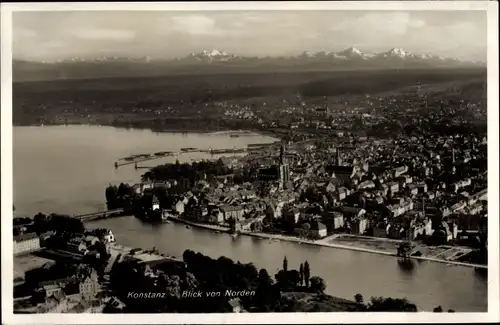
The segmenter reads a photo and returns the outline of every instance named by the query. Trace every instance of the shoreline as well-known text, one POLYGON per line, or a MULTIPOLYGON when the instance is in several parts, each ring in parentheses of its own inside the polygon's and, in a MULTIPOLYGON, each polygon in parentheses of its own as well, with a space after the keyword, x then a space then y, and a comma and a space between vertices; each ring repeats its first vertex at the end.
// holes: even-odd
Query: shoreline
POLYGON ((227 227, 219 226, 215 225, 205 224, 194 222, 177 217, 173 216, 168 216, 167 220, 171 220, 175 222, 183 223, 184 224, 202 229, 224 232, 225 233, 229 233, 231 228, 227 227))
MULTIPOLYGON (((382 255, 397 257, 397 252, 390 252, 379 250, 353 246, 349 245, 345 245, 333 243, 328 243, 323 240, 319 240, 315 241, 311 240, 303 239, 296 237, 270 234, 262 233, 242 232, 239 234, 243 235, 271 239, 276 239, 282 241, 293 242, 301 244, 313 245, 317 246, 334 248, 361 252, 382 255)), ((471 267, 478 268, 486 269, 489 267, 487 265, 475 264, 462 262, 452 261, 445 260, 436 258, 419 256, 412 256, 409 258, 413 259, 426 261, 433 262, 437 262, 451 265, 471 267)))
POLYGON ((13 124, 13 127, 42 127, 65 126, 86 126, 109 127, 120 129, 145 130, 148 130, 154 133, 196 133, 209 135, 219 133, 227 133, 227 135, 234 134, 243 134, 240 136, 248 136, 253 134, 256 135, 273 137, 279 140, 282 135, 278 132, 274 132, 270 129, 246 128, 247 129, 234 128, 206 130, 195 128, 186 128, 182 129, 170 128, 155 129, 154 127, 142 126, 136 126, 116 125, 105 123, 80 123, 76 122, 72 123, 64 123, 59 123, 42 124, 32 123, 19 123, 13 124))
MULTIPOLYGON (((397 252, 390 252, 379 250, 334 243, 325 242, 325 239, 317 240, 315 241, 296 237, 277 234, 273 234, 254 232, 249 232, 241 231, 238 235, 268 239, 272 239, 282 241, 325 247, 348 250, 388 256, 397 257, 397 252)), ((487 265, 467 263, 463 262, 445 260, 436 258, 420 256, 411 256, 410 259, 432 262, 436 262, 451 265, 477 268, 484 269, 488 269, 487 265)), ((230 228, 193 222, 176 217, 170 217, 168 219, 202 229, 219 231, 227 233, 230 233, 230 228)))

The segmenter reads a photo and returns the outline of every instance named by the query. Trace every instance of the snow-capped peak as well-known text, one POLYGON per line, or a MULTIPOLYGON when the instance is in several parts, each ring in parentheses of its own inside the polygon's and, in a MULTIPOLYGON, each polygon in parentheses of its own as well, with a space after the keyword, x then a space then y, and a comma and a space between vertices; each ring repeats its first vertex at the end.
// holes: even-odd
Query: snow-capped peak
POLYGON ((346 52, 360 55, 363 53, 358 49, 354 47, 348 47, 350 48, 346 49, 346 52))
POLYGON ((222 56, 226 56, 229 55, 225 52, 215 49, 214 49, 210 51, 204 50, 200 53, 205 56, 212 57, 222 56))
MULTIPOLYGON (((210 50, 202 50, 201 52, 197 53, 193 52, 186 58, 190 59, 194 59, 198 61, 228 61, 236 58, 236 56, 217 49, 214 49, 210 50)), ((181 59, 176 59, 179 60, 183 60, 181 59)))
POLYGON ((405 52, 402 48, 393 48, 386 53, 390 55, 391 56, 397 56, 403 58, 409 54, 410 53, 405 52))
POLYGON ((417 54, 416 56, 421 59, 429 59, 434 57, 434 56, 428 53, 424 53, 420 54, 417 54))
POLYGON ((354 47, 350 47, 340 52, 335 53, 334 56, 334 57, 347 59, 348 58, 365 58, 365 56, 363 52, 358 49, 354 47))
POLYGON ((342 52, 342 53, 346 54, 362 56, 363 54, 360 50, 354 47, 350 47, 348 48, 342 52))
POLYGON ((304 51, 302 54, 303 57, 307 57, 311 58, 316 56, 317 54, 317 53, 309 51, 304 51))

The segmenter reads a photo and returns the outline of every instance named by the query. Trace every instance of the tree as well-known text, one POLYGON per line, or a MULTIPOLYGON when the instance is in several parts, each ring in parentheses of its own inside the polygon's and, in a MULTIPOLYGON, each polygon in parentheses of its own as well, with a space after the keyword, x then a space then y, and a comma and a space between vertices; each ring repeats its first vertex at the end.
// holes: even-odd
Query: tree
POLYGON ((290 270, 288 271, 287 272, 287 277, 290 284, 291 285, 294 287, 296 287, 300 282, 300 275, 298 271, 296 270, 290 270))
POLYGON ((434 312, 443 312, 443 310, 441 306, 438 306, 434 308, 433 311, 434 312))
POLYGON ((272 285, 272 281, 273 282, 266 269, 261 269, 258 276, 259 286, 268 286, 272 285))
POLYGON ((76 233, 80 234, 84 233, 85 229, 82 220, 78 219, 65 215, 51 214, 48 218, 47 226, 48 230, 52 230, 61 233, 67 232, 68 233, 76 233))
POLYGON ((306 261, 305 260, 304 267, 304 276, 305 286, 308 287, 309 287, 310 271, 309 263, 306 261))
POLYGON ((355 301, 359 304, 363 304, 364 300, 363 294, 362 296, 360 293, 357 293, 354 297, 355 301))
POLYGON ((118 189, 116 186, 110 185, 106 188, 105 193, 107 208, 111 210, 112 209, 114 209, 118 207, 118 189))
POLYGON ((280 270, 275 276, 275 278, 280 287, 280 288, 287 289, 295 289, 300 282, 300 275, 298 271, 294 270, 284 271, 285 270, 280 270))
POLYGON ((304 267, 302 263, 301 262, 299 270, 300 278, 300 285, 303 286, 304 284, 304 267))
POLYGON ((255 296, 253 301, 257 306, 258 310, 264 312, 271 312, 275 309, 279 302, 281 297, 281 293, 278 286, 272 285, 272 281, 268 273, 265 269, 261 269, 259 273, 259 286, 257 287, 255 296))
POLYGON ((100 256, 100 260, 103 261, 107 261, 109 257, 107 252, 106 245, 101 241, 97 241, 94 246, 95 250, 96 249, 100 256))
POLYGON ((39 213, 35 215, 33 219, 33 226, 34 232, 35 232, 39 235, 49 230, 48 228, 49 224, 48 223, 47 216, 41 213, 39 213))
POLYGON ((368 311, 381 312, 417 312, 417 308, 416 305, 410 302, 406 299, 377 297, 372 297, 370 302, 368 306, 368 311))
POLYGON ((283 269, 286 273, 288 269, 288 262, 286 257, 285 255, 283 262, 283 269))
POLYGON ((181 280, 179 276, 175 275, 170 276, 163 273, 159 275, 159 286, 161 287, 168 297, 180 299, 181 295, 181 280))
POLYGON ((310 278, 311 289, 316 292, 323 293, 326 288, 326 286, 325 282, 323 278, 316 276, 314 276, 310 278))
POLYGON ((13 225, 16 226, 28 225, 32 223, 33 221, 32 219, 25 217, 16 217, 14 218, 13 219, 13 225))
POLYGON ((309 231, 311 227, 311 225, 310 224, 306 222, 306 224, 305 222, 302 226, 304 233, 304 237, 307 237, 309 233, 309 231))
POLYGON ((186 272, 186 275, 183 281, 182 282, 182 289, 184 290, 188 290, 193 291, 199 288, 199 283, 195 276, 190 272, 186 272))
POLYGON ((117 195, 120 199, 130 195, 132 191, 130 185, 124 183, 120 183, 117 189, 117 195))

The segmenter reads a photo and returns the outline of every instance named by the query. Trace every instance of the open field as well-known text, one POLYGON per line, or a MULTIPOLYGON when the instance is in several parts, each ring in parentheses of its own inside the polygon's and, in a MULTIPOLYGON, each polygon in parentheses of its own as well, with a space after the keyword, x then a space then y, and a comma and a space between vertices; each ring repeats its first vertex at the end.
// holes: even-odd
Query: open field
POLYGON ((335 99, 346 96, 382 93, 415 86, 418 80, 424 85, 455 84, 474 92, 483 93, 486 74, 484 69, 443 69, 439 70, 396 70, 272 73, 223 74, 209 75, 183 75, 163 77, 66 80, 35 82, 16 82, 13 86, 13 117, 15 125, 79 123, 102 124, 112 125, 117 122, 158 119, 164 120, 181 118, 200 119, 199 124, 211 118, 220 119, 224 110, 216 106, 214 102, 227 101, 260 108, 266 102, 265 108, 271 111, 284 105, 296 104, 298 92, 311 103, 324 101, 324 97, 335 99), (199 117, 203 111, 203 120, 199 117))
MULTIPOLYGON (((323 239, 322 242, 333 244, 340 244, 355 247, 378 250, 391 253, 396 253, 398 245, 403 241, 383 238, 363 236, 343 235, 336 235, 323 239)), ((471 253, 472 249, 466 247, 441 245, 442 246, 429 246, 414 242, 415 247, 414 252, 420 251, 422 257, 439 258, 445 260, 455 260, 455 257, 464 254, 471 253)))
POLYGON ((430 84, 454 81, 464 81, 486 77, 486 69, 436 69, 434 70, 393 70, 302 72, 227 74, 197 75, 183 75, 160 77, 115 78, 69 80, 29 82, 15 82, 13 86, 14 98, 21 97, 25 94, 50 94, 70 98, 69 92, 98 96, 104 93, 111 94, 118 92, 126 96, 135 97, 145 93, 172 100, 186 99, 200 97, 204 98, 204 91, 212 90, 211 99, 216 100, 236 98, 258 97, 264 95, 275 95, 281 93, 295 93, 300 90, 305 96, 318 96, 335 95, 346 93, 380 92, 412 85, 419 81, 423 84, 430 84))
POLYGON ((43 266, 44 264, 52 262, 52 260, 37 256, 33 254, 25 254, 27 255, 14 256, 14 278, 16 279, 18 278, 23 279, 26 272, 43 266))

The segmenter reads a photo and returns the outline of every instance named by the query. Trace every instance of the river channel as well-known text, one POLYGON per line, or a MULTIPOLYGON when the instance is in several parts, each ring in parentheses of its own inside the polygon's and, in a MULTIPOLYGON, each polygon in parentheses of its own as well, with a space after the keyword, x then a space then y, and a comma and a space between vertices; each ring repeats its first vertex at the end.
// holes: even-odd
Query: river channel
MULTIPOLYGON (((307 260, 311 266, 311 273, 326 279, 328 294, 352 299, 356 293, 361 293, 367 301, 371 296, 404 297, 417 304, 420 310, 430 310, 439 305, 445 309, 453 309, 459 312, 487 312, 487 279, 470 268, 415 260, 412 268, 402 268, 393 257, 345 250, 240 236, 236 238, 199 229, 187 228, 180 224, 151 225, 132 217, 125 217, 92 222, 87 226, 111 228, 120 244, 149 249, 155 247, 165 254, 180 256, 187 248, 214 257, 224 256, 243 262, 252 262, 259 268, 266 268, 270 274, 276 273, 284 256, 289 260, 289 268, 298 268, 299 264, 307 260)), ((32 215, 38 212, 52 213, 80 214, 104 209, 104 190, 107 185, 123 182, 136 183, 145 170, 135 170, 133 164, 115 169, 113 165, 116 160, 134 154, 179 150, 188 146, 202 149, 215 148, 241 148, 250 143, 275 142, 274 138, 259 135, 232 137, 228 133, 205 134, 155 133, 145 130, 131 130, 92 126, 56 126, 52 127, 17 127, 13 128, 14 203, 17 215, 32 215)), ((180 162, 209 157, 207 154, 193 153, 179 156, 180 162)), ((153 165, 176 160, 171 157, 143 163, 153 165)))

